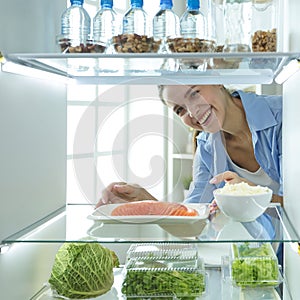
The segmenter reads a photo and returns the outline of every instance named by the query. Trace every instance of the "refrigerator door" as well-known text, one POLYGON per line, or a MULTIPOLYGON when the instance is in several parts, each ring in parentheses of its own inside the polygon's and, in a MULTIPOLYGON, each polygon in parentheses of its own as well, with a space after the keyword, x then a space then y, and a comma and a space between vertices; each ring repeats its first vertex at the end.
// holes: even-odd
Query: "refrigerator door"
MULTIPOLYGON (((300 131, 299 126, 300 104, 299 89, 300 73, 299 71, 289 78, 283 85, 283 159, 284 193, 284 201, 285 209, 299 237, 300 234, 300 220, 299 215, 300 209, 299 192, 298 190, 300 174, 300 162, 299 158, 300 150, 300 131)), ((285 38, 284 42, 286 51, 298 51, 300 46, 299 16, 300 2, 297 0, 284 1, 285 16, 284 20, 284 32, 285 38)), ((300 299, 299 275, 300 265, 300 256, 297 252, 298 244, 285 244, 284 254, 285 258, 284 265, 286 276, 293 299, 300 299)))
MULTIPOLYGON (((300 153, 300 133, 299 126, 300 104, 299 91, 300 73, 299 71, 291 77, 289 79, 283 86, 283 143, 283 163, 284 185, 284 203, 285 209, 291 221, 295 228, 299 237, 300 234, 300 221, 299 214, 300 210, 299 191, 300 165, 299 155, 300 153)), ((297 245, 285 244, 285 271, 292 295, 293 295, 293 299, 300 299, 299 277, 300 263, 300 256, 297 252, 297 245)))

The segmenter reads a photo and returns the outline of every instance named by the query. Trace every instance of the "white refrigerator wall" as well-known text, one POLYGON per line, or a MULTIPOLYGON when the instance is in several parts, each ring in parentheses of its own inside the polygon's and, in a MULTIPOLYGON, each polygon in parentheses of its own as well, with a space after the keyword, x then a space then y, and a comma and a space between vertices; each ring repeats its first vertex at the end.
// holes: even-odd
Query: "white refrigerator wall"
MULTIPOLYGON (((63 84, 0 72, 0 136, 1 140, 0 153, 0 242, 10 235, 44 217, 61 206, 65 205, 66 157, 66 88, 63 84)), ((0 50, 4 53, 25 53, 52 52, 56 51, 55 36, 58 32, 61 12, 66 8, 66 1, 58 0, 28 0, 24 1, 16 0, 0 0, 0 50)), ((15 244, 9 252, 0 256, 0 299, 20 300, 29 299, 38 290, 47 279, 52 265, 52 261, 59 244, 26 244, 15 244)), ((63 240, 65 233, 63 224, 57 230, 63 240)))
MULTIPOLYGON (((65 184, 66 128, 66 88, 63 84, 0 72, 0 131, 1 141, 0 158, 1 162, 0 199, 1 203, 0 220, 0 241, 10 235, 36 221, 65 204, 65 184)), ((65 10, 66 4, 59 0, 43 1, 30 0, 26 1, 1 1, 0 18, 0 50, 4 53, 29 52, 34 53, 55 51, 55 36, 59 29, 61 11, 65 10)))

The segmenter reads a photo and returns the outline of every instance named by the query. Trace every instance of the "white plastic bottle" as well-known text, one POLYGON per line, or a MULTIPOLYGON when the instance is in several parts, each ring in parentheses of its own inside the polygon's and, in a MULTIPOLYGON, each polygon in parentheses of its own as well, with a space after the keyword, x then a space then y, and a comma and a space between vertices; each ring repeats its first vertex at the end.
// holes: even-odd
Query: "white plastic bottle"
POLYGON ((123 30, 123 34, 132 34, 145 35, 149 35, 149 25, 147 13, 144 11, 143 6, 143 0, 132 0, 130 1, 131 5, 130 9, 124 14, 122 23, 123 27, 122 32, 123 30))
POLYGON ((187 0, 187 6, 186 10, 183 14, 180 19, 180 33, 183 38, 195 38, 208 39, 207 32, 207 21, 205 16, 201 13, 200 8, 200 1, 198 0, 187 0))
POLYGON ((90 17, 86 10, 83 8, 83 4, 84 0, 70 0, 71 6, 66 9, 63 13, 61 17, 61 37, 70 41, 72 47, 81 45, 86 43, 86 41, 90 39, 91 21, 90 17))
POLYGON ((180 33, 180 27, 179 18, 175 13, 172 8, 173 8, 173 4, 172 0, 160 0, 160 8, 153 18, 153 36, 155 40, 162 40, 163 50, 165 50, 165 45, 167 38, 169 38, 178 37, 180 33))
POLYGON ((100 3, 101 7, 94 17, 93 20, 93 37, 94 43, 99 44, 97 45, 103 44, 109 46, 111 42, 112 37, 120 33, 120 27, 117 14, 113 8, 113 0, 101 0, 100 3))

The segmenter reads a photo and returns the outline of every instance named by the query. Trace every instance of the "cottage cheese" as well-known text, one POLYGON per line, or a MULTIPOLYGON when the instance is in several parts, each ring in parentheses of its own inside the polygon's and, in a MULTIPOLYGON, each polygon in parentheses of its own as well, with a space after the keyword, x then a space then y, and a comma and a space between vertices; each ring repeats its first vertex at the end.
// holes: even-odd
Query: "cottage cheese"
POLYGON ((242 183, 232 184, 227 184, 222 188, 218 190, 219 194, 234 195, 252 195, 269 193, 270 191, 271 190, 267 187, 263 187, 258 185, 256 186, 251 186, 248 184, 244 182, 240 182, 242 183))

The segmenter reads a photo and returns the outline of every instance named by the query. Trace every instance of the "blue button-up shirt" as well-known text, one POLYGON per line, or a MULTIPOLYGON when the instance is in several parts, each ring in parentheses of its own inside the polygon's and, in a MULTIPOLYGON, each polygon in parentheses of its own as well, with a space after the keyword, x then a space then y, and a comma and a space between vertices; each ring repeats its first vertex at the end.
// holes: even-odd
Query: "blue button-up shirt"
MULTIPOLYGON (((232 93, 232 96, 240 98, 242 102, 245 112, 247 121, 252 135, 252 140, 255 157, 258 163, 268 176, 281 185, 278 193, 281 197, 283 193, 282 182, 282 96, 276 96, 257 95, 253 93, 247 93, 240 91, 232 93)), ((217 185, 210 184, 209 181, 213 176, 228 170, 232 171, 228 162, 227 153, 222 140, 222 135, 220 131, 214 134, 202 132, 197 136, 197 149, 195 155, 193 166, 193 181, 191 185, 189 194, 185 202, 188 203, 211 202, 213 199, 213 190, 224 185, 224 182, 217 185)))

